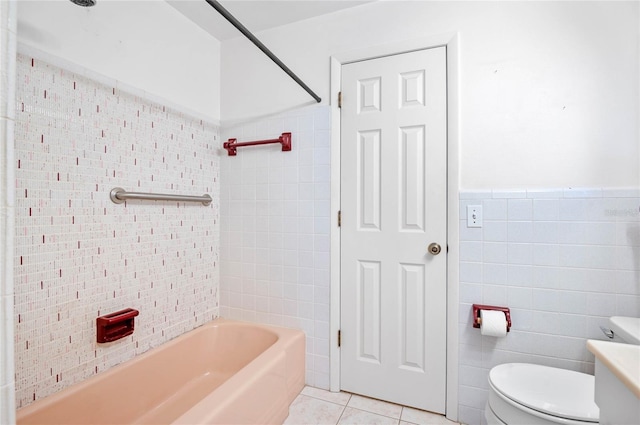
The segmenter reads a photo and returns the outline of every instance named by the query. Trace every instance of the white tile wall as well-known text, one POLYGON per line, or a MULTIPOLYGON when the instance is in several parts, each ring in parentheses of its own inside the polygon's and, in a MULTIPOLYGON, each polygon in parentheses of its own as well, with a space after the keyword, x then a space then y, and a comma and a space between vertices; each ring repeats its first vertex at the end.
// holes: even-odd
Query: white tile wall
POLYGON ((329 106, 315 106, 299 109, 265 119, 222 129, 223 139, 236 138, 239 142, 278 138, 282 132, 292 132, 292 152, 282 152, 279 145, 239 148, 236 157, 224 156, 221 161, 221 315, 225 317, 304 329, 307 338, 306 381, 308 385, 329 389, 329 279, 330 119, 329 106))
POLYGON ((2 1, 0 5, 0 62, 1 66, 0 81, 0 424, 15 424, 15 403, 14 340, 13 300, 14 296, 13 249, 14 218, 15 212, 14 182, 15 168, 14 156, 13 131, 15 121, 15 87, 17 12, 15 2, 2 1))
POLYGON ((26 55, 18 55, 15 140, 16 196, 15 277, 15 333, 16 399, 19 408, 141 353, 218 316, 219 181, 218 126, 122 90, 116 81, 108 85, 26 55), (96 317, 129 307, 140 310, 133 335, 109 344, 96 344, 96 317), (132 191, 183 194, 210 194, 214 200, 210 206, 183 202, 135 201, 115 205, 108 197, 113 186, 132 191))
POLYGON ((578 189, 466 192, 460 192, 460 250, 460 329, 459 418, 462 423, 477 424, 485 422, 482 413, 487 397, 487 377, 491 366, 507 362, 529 362, 593 373, 594 359, 586 350, 586 338, 606 339, 599 328, 612 315, 640 316, 640 194, 638 189, 585 189, 578 189), (510 306, 513 324, 512 331, 504 338, 482 337, 478 329, 472 328, 472 303, 510 306), (466 209, 467 205, 483 205, 484 225, 479 229, 466 228, 466 209))

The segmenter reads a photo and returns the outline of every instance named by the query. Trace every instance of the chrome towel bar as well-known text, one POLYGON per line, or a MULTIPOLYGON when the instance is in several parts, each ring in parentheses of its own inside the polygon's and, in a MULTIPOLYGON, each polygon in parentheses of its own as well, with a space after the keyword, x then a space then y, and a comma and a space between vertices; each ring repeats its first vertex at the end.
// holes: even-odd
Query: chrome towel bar
POLYGON ((123 188, 116 187, 111 190, 110 195, 110 199, 115 203, 120 204, 130 199, 149 200, 181 201, 192 202, 200 202, 207 207, 212 202, 212 198, 207 194, 200 196, 178 195, 134 192, 126 192, 123 188))

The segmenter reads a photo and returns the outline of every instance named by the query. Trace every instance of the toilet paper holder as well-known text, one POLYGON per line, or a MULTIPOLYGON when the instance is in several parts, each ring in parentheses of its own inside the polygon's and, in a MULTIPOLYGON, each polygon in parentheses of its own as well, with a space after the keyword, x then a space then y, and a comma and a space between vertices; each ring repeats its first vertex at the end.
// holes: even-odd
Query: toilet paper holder
POLYGON ((491 310, 502 311, 505 315, 507 322, 507 332, 509 332, 512 324, 510 314, 510 309, 506 307, 494 306, 488 305, 472 304, 473 312, 473 328, 480 328, 481 326, 482 319, 480 316, 480 310, 491 310))

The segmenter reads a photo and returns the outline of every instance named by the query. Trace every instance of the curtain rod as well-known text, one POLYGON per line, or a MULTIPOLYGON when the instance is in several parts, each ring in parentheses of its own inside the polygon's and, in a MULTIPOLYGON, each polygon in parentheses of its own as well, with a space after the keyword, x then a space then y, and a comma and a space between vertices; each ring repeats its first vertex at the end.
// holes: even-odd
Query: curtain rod
POLYGON ((321 98, 314 92, 276 56, 241 23, 216 0, 204 0, 217 11, 255 45, 297 83, 310 95, 319 103, 321 102, 321 98))

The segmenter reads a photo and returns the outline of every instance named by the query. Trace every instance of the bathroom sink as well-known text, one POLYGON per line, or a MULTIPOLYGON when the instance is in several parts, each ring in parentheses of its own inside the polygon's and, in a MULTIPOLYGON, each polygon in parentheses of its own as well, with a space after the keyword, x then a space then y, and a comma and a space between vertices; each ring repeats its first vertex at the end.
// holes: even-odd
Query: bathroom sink
POLYGON ((595 356, 595 400, 600 410, 600 425, 625 424, 637 424, 640 417, 640 318, 614 316, 609 319, 609 325, 615 336, 626 343, 621 343, 608 341, 592 340, 587 340, 587 348, 595 356))
POLYGON ((637 424, 640 417, 640 345, 626 344, 606 341, 588 340, 587 347, 595 357, 595 401, 600 410, 600 425, 637 424))
POLYGON ((614 335, 618 335, 626 342, 630 344, 640 345, 640 318, 618 316, 614 316, 609 319, 610 328, 614 331, 614 335))

